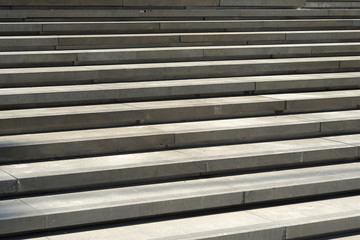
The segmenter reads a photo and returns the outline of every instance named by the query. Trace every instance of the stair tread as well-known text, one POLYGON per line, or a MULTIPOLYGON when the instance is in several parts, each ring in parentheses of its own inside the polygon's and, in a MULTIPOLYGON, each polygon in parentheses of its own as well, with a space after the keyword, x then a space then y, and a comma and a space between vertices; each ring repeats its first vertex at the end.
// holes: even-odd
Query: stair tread
MULTIPOLYGON (((11 88, 6 88, 0 89, 0 96, 3 101, 0 105, 7 105, 6 97, 10 97, 14 96, 21 97, 44 94, 49 98, 48 94, 66 94, 70 96, 70 94, 90 93, 98 91, 104 91, 139 90, 147 89, 149 91, 151 89, 175 87, 191 87, 215 84, 213 85, 232 84, 236 83, 240 84, 253 83, 271 82, 304 81, 328 80, 331 79, 352 78, 357 79, 360 75, 357 71, 349 73, 320 74, 298 75, 285 75, 246 77, 219 78, 209 79, 201 79, 174 81, 167 81, 127 83, 106 83, 102 84, 58 86, 11 88)), ((260 100, 264 101, 267 98, 286 100, 297 100, 301 98, 330 98, 332 91, 335 97, 354 97, 358 95, 359 89, 351 89, 349 90, 343 90, 315 92, 282 93, 276 94, 260 94, 251 96, 224 97, 219 99, 239 100, 239 101, 248 99, 253 101, 260 100)), ((196 99, 174 100, 164 101, 164 103, 178 102, 180 103, 193 102, 193 101, 201 103, 203 101, 212 101, 209 97, 208 99, 196 99)), ((256 91, 255 87, 253 88, 245 88, 245 91, 256 91)), ((136 106, 136 103, 122 103, 129 105, 136 106)), ((91 99, 93 97, 89 95, 83 97, 91 99)), ((116 99, 115 95, 110 97, 110 99, 116 99)), ((119 95, 118 99, 126 99, 119 95)), ((7 115, 5 111, 3 115, 0 118, 7 115)), ((61 101, 61 99, 57 100, 55 97, 54 101, 61 101)), ((33 101, 41 101, 41 99, 36 99, 33 101)), ((27 99, 27 102, 30 103, 31 99, 27 99)), ((138 103, 141 105, 148 103, 138 103)), ((24 110, 14 110, 15 112, 24 110)), ((158 106, 160 107, 167 107, 166 106, 158 106)), ((67 102, 66 99, 62 101, 67 102)), ((109 107, 112 105, 105 105, 109 107)))
POLYGON ((2 69, 0 73, 0 85, 10 87, 10 86, 37 85, 59 85, 79 83, 122 82, 160 80, 168 80, 190 78, 219 77, 244 76, 255 75, 295 73, 303 72, 306 73, 326 71, 338 71, 353 70, 359 67, 360 56, 339 56, 337 57, 320 57, 298 58, 255 59, 247 60, 198 61, 192 62, 140 63, 142 64, 124 64, 81 66, 53 67, 25 68, 12 68, 2 69))
POLYGON ((221 144, 262 140, 272 140, 293 137, 305 136, 309 137, 327 134, 342 134, 357 130, 359 122, 359 110, 311 114, 296 114, 285 116, 272 116, 266 117, 190 122, 111 128, 88 130, 57 132, 4 136, 0 137, 2 145, 0 149, 2 161, 19 161, 19 156, 23 160, 39 159, 39 154, 44 158, 49 158, 71 156, 103 154, 107 153, 137 151, 178 147, 221 144), (67 147, 67 152, 62 151, 62 147, 67 147), (316 119, 321 116, 321 120, 316 119))
POLYGON ((33 39, 63 39, 78 38, 82 39, 87 38, 93 38, 100 37, 104 38, 119 37, 141 37, 170 36, 207 36, 211 37, 224 36, 247 36, 255 38, 259 35, 280 34, 286 35, 309 34, 346 34, 359 33, 360 31, 356 29, 340 30, 335 30, 329 29, 327 30, 285 30, 261 31, 253 32, 255 31, 245 32, 216 32, 204 33, 200 32, 190 33, 185 32, 179 33, 137 33, 133 34, 129 33, 121 34, 97 34, 75 35, 46 35, 22 36, 0 36, 0 40, 33 39))
MULTIPOLYGON (((137 225, 124 226, 114 230, 120 230, 121 236, 127 236, 126 232, 137 229, 138 234, 128 236, 137 239, 145 233, 149 234, 150 229, 157 231, 155 236, 159 237, 163 234, 167 237, 174 236, 187 233, 195 233, 199 231, 206 234, 210 229, 225 232, 231 229, 229 224, 233 225, 231 230, 244 231, 244 229, 234 229, 235 227, 244 226, 244 219, 249 228, 257 224, 263 227, 262 223, 271 223, 278 227, 288 226, 291 233, 291 226, 314 223, 327 222, 331 219, 335 220, 344 219, 348 224, 331 230, 341 228, 350 229, 356 226, 350 219, 354 221, 359 218, 359 196, 347 197, 270 207, 234 212, 186 218, 175 220, 162 221, 137 225), (168 230, 180 226, 179 224, 187 226, 194 225, 185 232, 183 227, 181 232, 168 230), (165 223, 167 226, 165 231, 160 230, 165 223), (214 229, 213 221, 219 222, 214 229), (254 213, 256 221, 248 221, 254 218, 254 213), (233 221, 229 220, 234 217, 233 221)), ((141 195, 141 190, 122 188, 113 193, 112 189, 99 191, 95 193, 88 192, 37 197, 18 200, 8 200, 1 202, 2 208, 7 207, 5 218, 15 220, 19 218, 25 218, 39 219, 41 223, 46 224, 48 229, 74 224, 74 225, 97 220, 104 221, 120 216, 131 215, 136 216, 138 213, 130 209, 127 204, 144 204, 142 198, 132 199, 128 202, 119 200, 132 195, 141 195), (102 211, 106 211, 107 207, 112 213, 107 220, 97 215, 102 211), (120 205, 124 206, 125 210, 121 211, 120 205), (103 196, 108 196, 106 203, 103 196), (67 217, 61 219, 62 214, 67 217), (30 205, 33 209, 29 210, 30 205)), ((159 186, 143 186, 145 195, 152 205, 162 209, 162 212, 166 212, 167 208, 171 208, 171 199, 182 197, 194 202, 197 197, 186 196, 183 192, 195 191, 195 196, 202 198, 198 194, 199 189, 190 188, 191 182, 180 183, 180 189, 174 189, 166 188, 167 196, 161 196, 157 194, 159 190, 159 186), (158 202, 165 197, 169 197, 167 206, 158 202), (145 190, 147 187, 154 188, 152 192, 145 190)), ((230 184, 224 188, 239 194, 239 186, 230 184)), ((5 231, 10 231, 21 226, 10 226, 10 220, 5 231)), ((27 231, 40 226, 24 226, 18 221, 27 231)), ((213 205, 212 200, 208 201, 202 200, 204 208, 207 204, 213 205)), ((241 197, 235 197, 235 204, 240 204, 241 197)), ((205 195, 211 195, 205 184, 205 195)), ((148 214, 151 214, 154 209, 148 207, 148 214)), ((221 195, 220 190, 214 191, 215 195, 221 195)), ((228 195, 228 198, 221 197, 223 201, 232 199, 228 195)), ((190 204, 178 208, 191 208, 190 204)), ((313 232, 320 232, 325 230, 320 228, 319 230, 313 230, 313 232)), ((297 178, 295 185, 302 185, 297 178)), ((210 183, 219 179, 208 179, 210 183)), ((218 189, 223 185, 218 183, 218 189)), ((302 234, 311 234, 311 231, 302 234)), ((358 179, 355 173, 353 177, 358 179)), ((273 187, 269 183, 268 188, 273 187)), ((341 175, 342 179, 347 178, 341 175)))
POLYGON ((92 2, 84 1, 63 1, 51 2, 38 0, 36 1, 14 0, 12 2, 6 1, 0 5, 23 6, 90 6, 96 5, 103 6, 120 6, 129 7, 138 6, 142 7, 157 6, 165 6, 174 7, 178 6, 183 7, 205 6, 209 7, 222 6, 242 6, 263 5, 261 4, 280 6, 296 6, 305 5, 305 0, 289 0, 285 2, 277 0, 269 0, 266 4, 261 1, 251 1, 247 0, 240 2, 229 0, 224 0, 220 2, 219 0, 204 0, 198 1, 188 0, 184 0, 176 2, 166 0, 158 1, 154 1, 150 0, 146 1, 130 1, 126 0, 120 1, 109 0, 105 1, 90 1, 92 2))
POLYGON ((158 31, 200 30, 204 29, 205 30, 228 29, 233 31, 239 29, 266 29, 301 28, 308 29, 320 27, 330 28, 339 27, 359 27, 360 20, 356 19, 341 19, 294 19, 280 20, 276 19, 268 20, 225 20, 207 20, 197 21, 193 20, 179 21, 178 20, 168 21, 164 20, 160 21, 148 20, 150 21, 108 21, 64 22, 0 22, 0 32, 10 33, 23 32, 39 32, 48 34, 52 32, 55 32, 59 34, 65 34, 71 32, 82 32, 87 33, 113 31, 125 32, 158 31))
MULTIPOLYGON (((253 168, 261 168, 320 162, 358 158, 358 147, 341 142, 341 136, 325 140, 325 138, 318 138, 245 144, 199 148, 184 149, 142 153, 115 155, 111 156, 52 161, 0 166, 1 180, 0 185, 5 189, 3 194, 51 190, 100 184, 119 183, 130 181, 140 180, 178 177, 183 175, 196 176, 218 171, 241 171, 253 168)), ((348 138, 360 139, 360 135, 349 135, 348 138)))
POLYGON ((27 68, 7 68, 1 70, 1 76, 7 76, 7 78, 9 74, 13 74, 32 73, 32 74, 39 73, 37 74, 68 72, 86 72, 107 71, 119 69, 134 69, 138 70, 156 68, 193 67, 227 65, 234 65, 267 64, 294 63, 292 64, 301 63, 333 62, 348 61, 358 61, 360 58, 359 56, 339 56, 337 57, 320 57, 298 58, 289 58, 267 59, 236 60, 206 61, 182 62, 149 63, 133 64, 98 65, 94 66, 78 66, 56 67, 49 67, 27 68))
POLYGON ((176 123, 150 125, 100 129, 72 131, 29 134, 6 136, 0 136, 0 142, 9 143, 4 146, 16 146, 37 144, 46 142, 53 143, 64 141, 75 141, 96 139, 100 137, 107 138, 113 138, 143 135, 163 134, 184 133, 189 132, 231 129, 244 129, 254 127, 277 126, 285 125, 313 123, 317 122, 315 118, 323 115, 327 115, 321 120, 325 121, 344 120, 358 119, 360 112, 360 110, 351 110, 349 111, 302 114, 298 114, 279 116, 265 116, 265 117, 216 120, 192 122, 176 123), (80 132, 82 136, 80 138, 80 132))
POLYGON ((267 237, 272 237, 272 239, 281 239, 285 234, 290 238, 318 235, 326 233, 321 227, 328 228, 330 232, 337 232, 356 229, 357 221, 359 217, 359 197, 344 197, 339 198, 278 206, 269 207, 261 209, 235 211, 226 213, 203 216, 188 217, 179 219, 157 221, 152 223, 139 223, 126 226, 116 225, 107 225, 101 229, 89 228, 82 232, 77 231, 67 232, 61 232, 57 235, 53 234, 44 234, 48 240, 57 240, 75 238, 80 240, 84 239, 95 238, 111 239, 115 236, 120 235, 129 239, 195 239, 216 237, 223 240, 225 236, 241 237, 247 239, 251 238, 260 239, 267 237), (301 233, 297 232, 303 230, 301 233))
POLYGON ((53 64, 58 63, 64 65, 78 65, 129 62, 137 61, 137 63, 153 61, 157 62, 167 60, 173 61, 186 59, 191 60, 204 59, 247 58, 263 56, 266 57, 283 57, 296 55, 301 56, 340 54, 355 54, 359 51, 360 43, 356 42, 348 42, 344 43, 321 43, 301 44, 257 45, 227 46, 203 46, 181 47, 167 47, 145 48, 116 49, 70 50, 36 51, 0 52, 0 65, 7 66, 16 66, 38 64, 53 64))
POLYGON ((50 133, 27 134, 23 135, 5 136, 0 137, 2 141, 11 143, 12 141, 15 147, 17 145, 36 143, 35 142, 27 143, 27 139, 32 140, 38 139, 38 142, 52 141, 56 142, 55 136, 57 136, 58 140, 66 139, 75 141, 82 138, 75 133, 77 132, 88 136, 83 138, 84 139, 93 139, 101 136, 105 137, 118 136, 131 136, 136 135, 138 131, 143 135, 161 133, 176 133, 198 131, 206 131, 210 129, 219 129, 246 128, 254 126, 278 125, 289 124, 307 123, 316 121, 322 116, 321 121, 328 121, 359 119, 360 110, 351 110, 349 111, 317 113, 296 114, 280 116, 269 116, 254 118, 228 119, 222 120, 216 120, 193 122, 161 124, 145 126, 135 126, 105 129, 86 130, 50 133), (115 133, 118 129, 119 133, 115 133), (45 138, 49 136, 47 140, 45 138), (274 121, 276 119, 279 121, 274 121))
MULTIPOLYGON (((155 81, 137 82, 133 83, 129 82, 114 83, 92 84, 72 85, 54 86, 25 87, 13 88, 6 88, 0 89, 0 94, 4 96, 11 94, 17 95, 26 94, 56 93, 67 92, 69 93, 74 92, 96 91, 123 90, 159 88, 195 86, 215 85, 230 84, 244 84, 244 86, 244 91, 257 91, 253 83, 267 83, 286 82, 307 81, 307 84, 312 81, 321 80, 325 80, 329 82, 333 79, 342 79, 343 82, 347 79, 352 79, 356 80, 360 76, 360 72, 339 72, 335 73, 326 73, 304 74, 280 75, 258 76, 233 77, 193 79, 171 80, 155 81), (246 84, 250 83, 253 85, 247 86, 246 84)), ((292 83, 293 87, 294 83, 292 83)))
POLYGON ((98 34, 74 35, 52 35, 18 36, 0 36, 0 47, 6 51, 27 49, 25 50, 46 49, 69 49, 98 47, 103 48, 126 47, 133 47, 174 46, 178 46, 202 44, 202 45, 237 44, 281 43, 304 42, 313 42, 358 41, 360 30, 318 30, 284 31, 238 32, 202 32, 188 33, 141 33, 133 34, 127 33, 119 34, 115 33, 111 34, 107 33, 98 34))

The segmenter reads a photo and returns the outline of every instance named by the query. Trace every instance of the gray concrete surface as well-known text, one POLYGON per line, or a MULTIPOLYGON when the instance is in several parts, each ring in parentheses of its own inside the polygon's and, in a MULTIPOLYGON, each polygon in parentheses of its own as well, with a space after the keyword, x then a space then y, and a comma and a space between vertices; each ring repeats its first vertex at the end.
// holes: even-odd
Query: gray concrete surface
POLYGON ((184 176, 197 176, 222 171, 245 171, 251 169, 264 169, 282 166, 301 166, 305 164, 347 160, 353 160, 359 158, 358 147, 340 142, 325 140, 321 138, 313 138, 315 139, 296 140, 224 146, 186 149, 145 153, 129 154, 55 161, 39 162, 1 166, 0 170, 4 171, 0 186, 8 186, 10 180, 13 185, 16 179, 19 188, 4 188, 3 196, 15 193, 20 194, 28 192, 35 192, 62 189, 69 189, 77 187, 94 186, 101 184, 107 185, 140 181, 148 181, 160 179, 174 179, 184 176))
POLYGON ((128 226, 111 226, 101 229, 89 229, 84 232, 79 232, 65 233, 58 235, 54 235, 48 234, 44 236, 51 240, 74 239, 84 239, 100 237, 104 239, 111 239, 115 236, 122 236, 128 239, 215 239, 265 239, 276 240, 281 239, 286 235, 289 239, 293 239, 297 230, 304 229, 302 237, 308 232, 307 236, 316 236, 330 230, 334 233, 338 231, 351 230, 357 229, 359 222, 359 196, 351 197, 337 198, 329 200, 312 201, 304 203, 291 204, 280 206, 270 207, 254 210, 242 211, 191 217, 186 218, 149 223, 145 223, 128 226))

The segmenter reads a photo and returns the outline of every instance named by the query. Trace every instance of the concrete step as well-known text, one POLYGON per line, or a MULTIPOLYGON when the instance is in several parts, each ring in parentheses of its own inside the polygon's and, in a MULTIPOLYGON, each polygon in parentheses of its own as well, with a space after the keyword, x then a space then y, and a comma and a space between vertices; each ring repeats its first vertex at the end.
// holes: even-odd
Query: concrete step
POLYGON ((318 240, 355 240, 360 239, 360 234, 357 232, 350 233, 352 232, 348 233, 342 234, 341 235, 325 237, 318 240))
POLYGON ((51 195, 44 195, 37 197, 26 197, 14 200, 5 200, 0 202, 2 216, 0 220, 2 224, 0 235, 38 230, 46 230, 55 228, 122 220, 155 216, 160 215, 202 210, 236 205, 241 206, 256 203, 298 198, 308 196, 313 196, 358 190, 360 186, 360 163, 346 164, 269 172, 202 179, 129 187, 51 195))
POLYGON ((314 137, 335 134, 343 134, 360 132, 360 110, 350 110, 352 111, 331 112, 304 114, 233 119, 176 123, 99 129, 31 134, 4 136, 0 137, 0 162, 12 163, 20 161, 30 161, 34 160, 86 156, 124 152, 142 151, 153 150, 203 146, 221 144, 233 144, 237 143, 286 139, 290 139, 302 137, 314 137))
POLYGON ((127 63, 142 63, 151 62, 205 60, 216 60, 264 58, 297 57, 349 55, 360 55, 360 42, 348 42, 346 43, 322 43, 300 44, 257 45, 213 46, 175 47, 142 48, 118 49, 76 50, 36 51, 0 52, 0 67, 23 67, 46 66, 61 66, 84 65, 110 64, 127 63))
MULTIPOLYGON (((113 83, 55 86, 6 88, 0 89, 0 109, 10 109, 34 107, 47 106, 54 106, 75 105, 109 103, 138 101, 204 97, 215 96, 247 95, 252 94, 275 93, 343 89, 357 89, 360 85, 358 80, 360 76, 360 72, 338 72, 340 73, 305 74, 240 77, 218 78, 190 79, 175 80, 153 81, 129 83, 113 83)), ((355 96, 356 91, 348 91, 350 95, 355 96)))
POLYGON ((315 9, 319 8, 334 9, 332 8, 339 9, 343 8, 348 9, 353 9, 351 8, 359 9, 360 7, 360 3, 357 1, 318 1, 314 2, 310 1, 311 2, 307 2, 306 7, 309 8, 315 8, 315 9))
POLYGON ((198 7, 266 7, 293 8, 305 6, 307 0, 288 0, 284 1, 280 0, 269 0, 265 2, 260 0, 244 0, 240 1, 228 0, 191 0, 181 0, 175 2, 171 0, 125 0, 119 1, 115 0, 95 1, 71 0, 50 1, 42 0, 4 0, 0 2, 0 6, 19 7, 87 7, 91 6, 104 7, 146 7, 150 8, 155 7, 169 7, 173 8, 198 7))
POLYGON ((119 236, 130 240, 135 239, 180 239, 184 240, 205 239, 217 239, 221 240, 230 239, 262 239, 275 240, 284 239, 284 235, 288 239, 300 239, 306 237, 312 239, 319 239, 321 235, 328 234, 335 234, 347 231, 358 231, 360 215, 359 211, 360 207, 360 196, 349 196, 329 199, 297 203, 290 203, 278 206, 270 206, 262 208, 233 210, 225 213, 215 213, 208 215, 189 216, 175 219, 161 219, 155 222, 139 222, 131 225, 119 224, 106 225, 100 229, 95 227, 77 230, 43 234, 38 238, 20 238, 22 239, 45 240, 43 239, 55 240, 76 239, 80 240, 93 239, 113 239, 119 236))
MULTIPOLYGON (((278 19, 291 18, 295 17, 302 18, 312 18, 321 17, 326 18, 337 17, 335 8, 333 14, 329 15, 330 13, 328 9, 315 9, 311 10, 305 9, 222 9, 210 8, 208 9, 123 9, 68 9, 65 11, 62 9, 54 9, 50 11, 47 9, 24 9, 18 10, 0 9, 0 19, 3 21, 48 21, 79 20, 83 21, 88 19, 97 20, 167 20, 188 19, 196 20, 219 19, 267 19, 271 18, 278 19)), ((347 13, 348 17, 355 17, 353 10, 351 12, 347 13)))
MULTIPOLYGON (((360 90, 349 90, 345 91, 310 92, 287 94, 276 94, 249 96, 212 98, 177 100, 142 102, 111 104, 62 107, 52 108, 34 108, 22 110, 14 110, 0 111, 0 135, 28 133, 51 131, 82 129, 104 127, 113 127, 129 125, 148 124, 172 122, 201 120, 281 114, 282 113, 293 113, 323 111, 356 109, 360 108, 360 90)), ((75 104, 80 104, 81 100, 76 101, 76 94, 73 98, 66 92, 60 96, 55 93, 52 100, 50 93, 44 96, 43 101, 53 104, 58 99, 67 99, 75 104)), ((27 103, 37 99, 22 93, 21 95, 9 94, 16 101, 21 100, 27 103)), ((17 104, 0 96, 0 102, 12 106, 17 104)), ((85 97, 96 95, 84 92, 85 97)), ((63 100, 61 104, 67 104, 63 100)), ((40 102, 36 101, 34 106, 40 102)))
POLYGON ((235 45, 281 43, 304 43, 327 42, 359 42, 360 30, 322 30, 320 31, 279 31, 257 32, 227 32, 205 33, 163 33, 141 34, 116 34, 82 35, 61 35, 39 36, 0 36, 0 49, 5 51, 16 50, 32 50, 77 49, 112 48, 141 47, 195 46, 204 45, 235 45))
POLYGON ((94 8, 86 9, 52 9, 50 12, 49 9, 30 9, 10 10, 5 8, 0 10, 0 17, 1 21, 67 21, 78 20, 82 21, 93 20, 181 20, 187 19, 192 20, 206 20, 225 19, 229 20, 240 19, 287 19, 302 18, 306 19, 319 18, 357 18, 360 13, 360 9, 271 9, 247 9, 246 8, 208 8, 170 9, 113 9, 94 8))
MULTIPOLYGON (((299 166, 305 166, 311 164, 338 163, 351 160, 355 160, 359 158, 360 141, 350 144, 342 143, 341 138, 356 138, 360 139, 360 135, 345 135, 347 136, 334 137, 330 140, 323 138, 316 138, 258 143, 172 150, 131 154, 124 154, 101 157, 81 158, 58 161, 50 161, 0 166, 0 182, 1 196, 19 195, 43 192, 105 186, 109 186, 149 182, 163 180, 178 179, 184 177, 196 177, 224 173, 245 172, 251 170, 259 170, 299 166)), ((331 170, 326 172, 331 173, 331 170)))
POLYGON ((30 34, 35 35, 58 34, 69 34, 84 33, 88 34, 95 33, 135 33, 158 32, 205 32, 237 31, 284 30, 333 29, 358 29, 360 26, 360 19, 299 19, 277 20, 273 20, 218 20, 196 21, 186 20, 188 21, 110 21, 72 22, 0 22, 0 35, 7 35, 30 34))
POLYGON ((0 73, 0 87, 29 86, 54 85, 81 84, 115 82, 125 82, 144 81, 195 78, 222 77, 276 74, 303 73, 330 72, 353 71, 359 70, 360 56, 340 56, 338 57, 291 58, 248 60, 201 61, 191 62, 179 62, 155 63, 107 65, 85 66, 52 67, 32 68, 16 68, 2 69, 0 73))

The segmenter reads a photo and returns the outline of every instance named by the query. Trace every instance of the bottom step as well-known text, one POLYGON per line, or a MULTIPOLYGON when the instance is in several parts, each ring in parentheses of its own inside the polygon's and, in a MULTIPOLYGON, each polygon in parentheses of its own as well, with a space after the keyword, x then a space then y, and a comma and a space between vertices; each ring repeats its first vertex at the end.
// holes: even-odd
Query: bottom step
POLYGON ((31 238, 20 238, 22 239, 43 240, 88 239, 157 239, 170 240, 180 239, 184 240, 197 239, 244 239, 248 240, 257 239, 275 240, 288 239, 295 239, 319 236, 323 234, 334 234, 340 232, 356 230, 360 228, 360 196, 346 197, 277 206, 216 214, 169 220, 164 220, 148 223, 140 223, 132 225, 112 225, 104 226, 100 229, 86 229, 82 231, 77 230, 67 233, 58 233, 54 236, 52 232, 46 236, 31 238))
POLYGON ((358 192, 360 188, 360 162, 353 163, 306 168, 235 175, 171 182, 134 186, 67 193, 35 196, 4 200, 0 202, 0 232, 2 236, 27 232, 46 231, 51 229, 90 225, 114 221, 127 221, 135 219, 153 218, 157 216, 178 214, 239 206, 248 206, 253 204, 269 202, 277 202, 291 199, 333 194, 344 192, 358 192))

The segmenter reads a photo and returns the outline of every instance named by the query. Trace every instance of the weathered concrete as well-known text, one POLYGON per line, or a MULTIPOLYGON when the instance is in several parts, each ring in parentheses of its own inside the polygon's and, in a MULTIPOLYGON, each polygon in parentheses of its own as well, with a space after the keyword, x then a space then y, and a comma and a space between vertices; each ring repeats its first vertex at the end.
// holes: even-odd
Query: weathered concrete
POLYGON ((359 223, 359 197, 347 197, 328 200, 316 201, 272 207, 263 208, 255 210, 233 212, 183 218, 182 219, 166 220, 150 223, 140 223, 135 225, 125 226, 121 226, 108 225, 107 228, 97 230, 93 229, 83 232, 64 233, 59 235, 55 235, 47 234, 46 237, 51 240, 59 240, 75 238, 80 240, 84 239, 101 237, 104 239, 110 239, 116 236, 121 236, 130 239, 217 239, 266 239, 275 240, 282 239, 285 234, 290 240, 297 236, 316 236, 330 231, 334 233, 346 230, 356 230, 359 223), (296 234, 301 231, 301 235, 296 234))
POLYGON ((142 81, 193 78, 241 76, 248 75, 290 73, 297 73, 301 72, 306 73, 328 71, 341 71, 359 69, 360 56, 349 56, 347 57, 327 57, 305 58, 285 59, 287 58, 275 59, 241 60, 207 61, 187 62, 177 62, 155 63, 107 65, 60 67, 26 68, 3 69, 0 73, 0 86, 5 87, 30 85, 34 86, 39 85, 56 85, 88 83, 142 81))
POLYGON ((204 121, 185 123, 163 124, 148 126, 139 126, 76 131, 6 136, 1 137, 0 158, 1 162, 13 162, 25 160, 32 160, 42 158, 72 157, 85 155, 106 154, 120 152, 161 149, 172 147, 186 147, 245 142, 263 140, 272 140, 286 138, 309 137, 327 134, 339 134, 357 130, 360 119, 360 110, 351 111, 335 112, 327 114, 318 113, 311 115, 301 115, 277 116, 223 120, 204 121), (331 128, 335 123, 336 129, 331 128), (62 151, 66 146, 67 152, 62 151))
POLYGON ((4 67, 37 66, 66 65, 84 65, 107 64, 142 62, 184 61, 213 59, 222 59, 263 58, 300 56, 326 56, 344 54, 343 55, 360 53, 360 43, 314 43, 312 44, 292 44, 270 45, 219 46, 178 47, 143 48, 123 49, 91 50, 71 50, 39 51, 6 52, 0 53, 0 66, 4 67))
POLYGON ((56 1, 34 0, 0 0, 0 196, 0 235, 6 238, 31 231, 52 231, 61 228, 66 234, 49 233, 37 235, 38 239, 212 239, 315 239, 324 234, 336 236, 339 232, 360 230, 359 197, 354 194, 359 191, 360 123, 360 104, 359 9, 354 1, 319 2, 300 0, 178 0, 62 0, 56 1), (125 221, 123 225, 103 226, 109 222, 125 221), (73 228, 90 224, 95 226, 88 229, 73 228), (167 219, 154 218, 167 213, 167 219), (320 196, 322 201, 309 201, 320 196), (147 221, 134 223, 134 218, 147 221), (295 199, 297 204, 285 204, 295 199))
MULTIPOLYGON (((353 163, 337 166, 317 167, 310 169, 291 170, 264 173, 216 178, 142 186, 75 193, 52 195, 29 198, 22 198, 21 201, 35 209, 40 210, 41 214, 33 212, 27 218, 32 217, 36 223, 45 220, 46 229, 66 226, 70 226, 94 222, 100 222, 123 219, 187 211, 196 209, 198 210, 223 206, 240 205, 257 202, 292 198, 344 191, 359 189, 360 183, 359 173, 360 169, 360 163, 353 163)), ((5 208, 12 215, 11 219, 5 215, 2 219, 8 223, 17 221, 21 223, 5 229, 0 234, 6 234, 12 231, 19 232, 29 230, 30 226, 21 224, 23 218, 23 213, 19 213, 19 209, 13 210, 14 201, 3 202, 1 209, 5 208)), ((263 210, 250 210, 255 213, 260 212, 260 216, 267 213, 263 210)), ((291 227, 288 231, 294 231, 291 227)), ((300 236, 305 234, 301 231, 300 236)))
MULTIPOLYGON (((166 151, 146 153, 126 154, 102 157, 85 158, 60 161, 53 161, 34 163, 9 165, 0 167, 1 170, 10 174, 18 181, 18 191, 8 189, 1 194, 5 195, 32 192, 47 191, 59 189, 67 189, 90 186, 120 184, 131 182, 178 178, 182 176, 197 176, 222 171, 245 171, 251 169, 264 169, 282 166, 300 166, 308 164, 357 159, 359 156, 358 147, 319 138, 310 139, 236 145, 166 151)), ((0 185, 3 186, 7 184, 8 174, 4 181, 2 178, 0 185)))
POLYGON ((280 43, 290 43, 313 42, 358 41, 360 34, 360 30, 324 30, 320 31, 272 31, 250 32, 235 32, 189 33, 166 33, 120 34, 63 35, 37 36, 0 36, 0 49, 8 51, 8 50, 63 49, 100 48, 138 47, 173 46, 190 46, 196 44, 206 45, 237 44, 257 44, 280 43))

